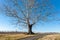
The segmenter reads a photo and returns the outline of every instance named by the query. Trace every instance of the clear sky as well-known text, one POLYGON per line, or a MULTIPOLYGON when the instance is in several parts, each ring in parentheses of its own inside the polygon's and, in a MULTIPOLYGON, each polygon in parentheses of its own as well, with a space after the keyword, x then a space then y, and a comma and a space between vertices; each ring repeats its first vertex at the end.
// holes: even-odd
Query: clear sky
MULTIPOLYGON (((57 21, 55 20, 51 22, 39 23, 35 26, 37 27, 33 27, 33 31, 38 32, 60 32, 60 21, 57 21)), ((1 11, 0 12, 0 31, 16 31, 16 27, 13 25, 12 26, 11 19, 10 18, 2 14, 4 13, 1 11)), ((56 14, 57 12, 56 17, 57 18, 58 17, 59 19, 60 15, 60 0, 50 0, 54 6, 56 8, 54 10, 56 14)), ((19 30, 18 28, 17 31, 27 31, 27 29, 25 27, 24 30, 21 26, 19 30)), ((5 2, 2 0, 0 0, 0 10, 3 6, 1 5, 5 2)))

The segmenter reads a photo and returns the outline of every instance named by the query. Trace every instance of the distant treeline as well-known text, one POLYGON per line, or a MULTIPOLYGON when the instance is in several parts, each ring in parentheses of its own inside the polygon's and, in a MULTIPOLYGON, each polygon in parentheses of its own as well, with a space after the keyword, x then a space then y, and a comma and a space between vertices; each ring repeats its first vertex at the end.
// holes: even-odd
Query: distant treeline
MULTIPOLYGON (((5 31, 0 31, 0 34, 19 34, 23 33, 24 34, 28 32, 23 32, 13 31, 9 32, 5 31)), ((52 32, 46 33, 48 32, 44 33, 35 33, 38 34, 43 34, 47 35, 52 34, 60 34, 60 33, 56 32, 52 32)))
POLYGON ((28 32, 0 32, 0 34, 17 34, 26 33, 28 32))

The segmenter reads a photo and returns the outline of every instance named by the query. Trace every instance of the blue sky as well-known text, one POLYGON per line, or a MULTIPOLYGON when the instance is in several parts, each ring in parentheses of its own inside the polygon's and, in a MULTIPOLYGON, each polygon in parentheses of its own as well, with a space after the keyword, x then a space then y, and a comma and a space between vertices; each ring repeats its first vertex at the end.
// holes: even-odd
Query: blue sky
MULTIPOLYGON (((60 21, 55 21, 55 20, 51 22, 39 23, 35 26, 37 27, 33 27, 33 31, 36 32, 60 32, 60 21)), ((10 18, 2 14, 4 13, 1 11, 0 12, 0 31, 16 31, 16 27, 13 25, 12 26, 11 19, 10 18)), ((56 16, 57 17, 59 18, 60 16, 60 0, 50 0, 54 6, 54 12, 57 13, 56 16)), ((19 30, 18 28, 17 31, 26 31, 28 30, 24 28, 24 30, 21 26, 19 30)), ((4 4, 3 0, 0 0, 0 6, 2 6, 3 2, 4 4)), ((1 8, 0 7, 0 9, 1 9, 1 8)))

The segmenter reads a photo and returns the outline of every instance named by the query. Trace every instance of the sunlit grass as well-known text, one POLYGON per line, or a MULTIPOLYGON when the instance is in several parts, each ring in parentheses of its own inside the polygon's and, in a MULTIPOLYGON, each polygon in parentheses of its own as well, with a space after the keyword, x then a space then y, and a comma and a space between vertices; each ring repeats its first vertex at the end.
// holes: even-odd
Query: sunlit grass
POLYGON ((27 37, 31 36, 35 36, 33 35, 31 35, 23 34, 0 34, 0 40, 15 40, 27 37))
POLYGON ((55 34, 53 35, 47 35, 42 38, 37 39, 39 40, 60 40, 60 34, 55 34))

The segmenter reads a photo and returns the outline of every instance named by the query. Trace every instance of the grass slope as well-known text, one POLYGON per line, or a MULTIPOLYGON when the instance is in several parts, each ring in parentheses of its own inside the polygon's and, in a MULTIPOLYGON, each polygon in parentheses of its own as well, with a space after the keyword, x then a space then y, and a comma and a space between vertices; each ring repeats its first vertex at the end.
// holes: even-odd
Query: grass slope
POLYGON ((52 35, 47 35, 42 38, 37 39, 39 40, 60 40, 60 34, 54 34, 52 35))
POLYGON ((33 35, 22 34, 0 34, 0 40, 16 40, 22 38, 23 38, 31 36, 35 36, 33 35))

